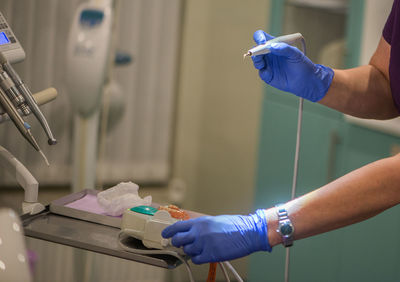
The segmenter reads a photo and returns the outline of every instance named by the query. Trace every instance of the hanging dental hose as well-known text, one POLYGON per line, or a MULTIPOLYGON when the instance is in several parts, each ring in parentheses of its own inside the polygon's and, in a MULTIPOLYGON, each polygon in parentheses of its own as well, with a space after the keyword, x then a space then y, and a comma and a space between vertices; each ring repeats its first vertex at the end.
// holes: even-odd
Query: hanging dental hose
MULTIPOLYGON (((259 55, 266 54, 270 53, 269 46, 273 43, 283 42, 291 45, 300 42, 302 51, 305 56, 306 54, 306 45, 305 40, 301 33, 292 34, 276 37, 270 40, 251 49, 244 55, 244 59, 247 56, 254 56, 259 55)), ((304 99, 300 97, 299 100, 298 116, 297 123, 296 146, 295 150, 294 165, 292 186, 291 195, 291 200, 293 200, 295 196, 296 192, 297 179, 298 171, 298 166, 300 146, 301 133, 302 125, 302 119, 303 105, 304 99)), ((289 275, 290 253, 290 248, 286 248, 285 269, 285 282, 289 282, 289 275)))
MULTIPOLYGON (((297 124, 296 143, 294 163, 293 178, 292 184, 291 199, 292 200, 295 198, 297 182, 298 168, 299 156, 300 148, 300 144, 302 125, 302 121, 303 105, 304 99, 300 97, 299 100, 298 115, 297 124)), ((285 282, 289 282, 289 276, 290 254, 290 248, 286 248, 285 269, 285 282)), ((304 37, 299 33, 300 37, 299 39, 301 43, 301 46, 303 54, 306 55, 306 45, 304 37)))

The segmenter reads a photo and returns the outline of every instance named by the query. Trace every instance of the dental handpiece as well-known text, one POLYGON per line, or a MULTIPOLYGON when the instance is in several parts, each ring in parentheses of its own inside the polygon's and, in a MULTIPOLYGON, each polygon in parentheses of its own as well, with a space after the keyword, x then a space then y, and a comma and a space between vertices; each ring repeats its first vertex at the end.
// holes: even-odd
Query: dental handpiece
POLYGON ((0 102, 12 121, 23 136, 35 149, 37 151, 41 154, 45 161, 48 166, 49 166, 49 162, 44 154, 41 150, 37 142, 33 136, 30 130, 30 125, 22 119, 23 118, 19 115, 17 110, 12 103, 5 93, 1 88, 0 90, 0 102))
POLYGON ((295 43, 300 40, 301 40, 303 43, 304 39, 301 33, 295 33, 293 34, 285 35, 273 38, 273 39, 267 41, 266 43, 258 45, 248 50, 248 52, 244 54, 244 58, 248 56, 254 56, 259 55, 266 54, 270 53, 270 45, 273 43, 278 43, 283 42, 288 44, 291 45, 295 43))
POLYGON ((31 111, 30 110, 26 103, 24 98, 16 88, 14 83, 7 73, 0 67, 0 86, 7 95, 14 105, 15 107, 20 109, 24 116, 25 115, 29 115, 31 111))
MULTIPOLYGON (((54 88, 50 87, 34 94, 33 95, 33 99, 34 97, 36 103, 40 106, 49 102, 53 100, 57 97, 57 90, 54 88)), ((4 110, 1 104, 0 105, 0 123, 7 121, 11 120, 10 119, 8 115, 4 110)), ((18 108, 17 110, 20 115, 24 117, 24 114, 21 109, 18 108)))
POLYGON ((48 144, 53 145, 57 143, 57 141, 54 137, 46 119, 33 97, 31 92, 7 60, 4 55, 0 51, 0 64, 10 77, 24 98, 27 104, 38 120, 42 126, 45 132, 48 137, 48 144))

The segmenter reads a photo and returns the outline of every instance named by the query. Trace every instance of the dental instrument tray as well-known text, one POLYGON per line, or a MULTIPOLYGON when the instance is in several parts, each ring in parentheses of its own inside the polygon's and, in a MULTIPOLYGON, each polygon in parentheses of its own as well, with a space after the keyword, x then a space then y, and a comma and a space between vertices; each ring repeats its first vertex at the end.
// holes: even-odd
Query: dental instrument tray
POLYGON ((90 189, 85 189, 85 190, 65 196, 59 199, 55 200, 50 203, 50 211, 53 213, 96 223, 113 227, 120 228, 121 224, 121 217, 116 217, 107 215, 102 208, 98 205, 97 200, 97 194, 101 191, 90 189))
MULTIPOLYGON (((96 214, 90 211, 90 207, 82 207, 81 199, 87 199, 84 201, 94 201, 99 191, 87 189, 80 192, 71 194, 54 201, 49 205, 40 213, 35 215, 25 214, 21 216, 21 220, 24 227, 25 236, 52 242, 74 247, 125 259, 160 267, 171 269, 175 268, 182 263, 176 258, 169 255, 153 255, 135 253, 129 252, 121 249, 118 244, 121 222, 121 217, 113 217, 102 214, 96 214), (87 209, 82 211, 80 208, 87 209)), ((132 248, 147 250, 140 240, 128 236, 122 240, 123 244, 132 248)))

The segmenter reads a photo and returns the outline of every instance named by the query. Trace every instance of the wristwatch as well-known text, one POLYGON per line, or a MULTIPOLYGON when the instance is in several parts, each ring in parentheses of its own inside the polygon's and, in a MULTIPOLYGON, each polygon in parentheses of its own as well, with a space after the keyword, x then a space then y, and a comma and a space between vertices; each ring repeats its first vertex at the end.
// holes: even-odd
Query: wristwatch
POLYGON ((293 239, 294 227, 289 217, 288 218, 288 213, 284 206, 282 205, 278 205, 276 206, 276 210, 278 217, 278 228, 276 231, 281 234, 282 239, 284 247, 289 247, 293 245, 293 239))

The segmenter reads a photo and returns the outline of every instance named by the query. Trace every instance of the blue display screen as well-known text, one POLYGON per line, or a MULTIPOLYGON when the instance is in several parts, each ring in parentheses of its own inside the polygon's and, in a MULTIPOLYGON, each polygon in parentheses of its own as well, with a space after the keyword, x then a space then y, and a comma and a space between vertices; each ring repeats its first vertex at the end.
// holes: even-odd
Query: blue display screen
POLYGON ((0 32, 0 45, 6 44, 11 42, 10 41, 4 32, 0 32))
POLYGON ((92 26, 96 25, 101 23, 104 17, 104 13, 102 11, 91 9, 86 9, 81 12, 80 19, 81 24, 92 26))

